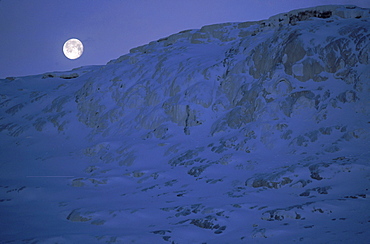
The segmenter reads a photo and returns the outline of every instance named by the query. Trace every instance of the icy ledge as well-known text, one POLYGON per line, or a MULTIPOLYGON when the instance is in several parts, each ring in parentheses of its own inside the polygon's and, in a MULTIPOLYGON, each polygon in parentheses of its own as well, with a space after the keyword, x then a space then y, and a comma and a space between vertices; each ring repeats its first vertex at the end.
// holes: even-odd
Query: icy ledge
MULTIPOLYGON (((150 53, 156 50, 157 52, 159 47, 168 47, 177 42, 189 42, 193 44, 197 44, 208 43, 217 41, 222 43, 236 40, 241 37, 249 36, 253 36, 268 29, 289 25, 296 25, 297 22, 309 20, 313 18, 332 19, 363 19, 369 17, 370 15, 369 9, 359 7, 352 5, 325 5, 314 7, 295 10, 285 13, 275 15, 266 20, 229 23, 225 23, 203 26, 201 29, 185 30, 142 46, 137 47, 130 50, 130 53, 150 53)), ((108 64, 118 62, 125 60, 130 57, 127 54, 115 60, 111 60, 108 64)))

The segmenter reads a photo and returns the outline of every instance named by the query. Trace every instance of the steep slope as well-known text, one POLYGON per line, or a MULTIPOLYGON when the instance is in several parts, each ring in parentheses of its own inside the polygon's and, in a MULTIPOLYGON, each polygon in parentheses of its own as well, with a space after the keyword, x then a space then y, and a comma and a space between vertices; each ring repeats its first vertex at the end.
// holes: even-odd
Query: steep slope
POLYGON ((1 138, 1 170, 0 213, 2 217, 0 239, 10 243, 181 243, 334 243, 347 242, 366 243, 370 235, 369 187, 370 68, 370 11, 353 6, 322 6, 278 15, 264 21, 213 25, 181 32, 137 48, 104 66, 84 67, 67 72, 53 72, 41 75, 1 80, 0 124, 1 138))

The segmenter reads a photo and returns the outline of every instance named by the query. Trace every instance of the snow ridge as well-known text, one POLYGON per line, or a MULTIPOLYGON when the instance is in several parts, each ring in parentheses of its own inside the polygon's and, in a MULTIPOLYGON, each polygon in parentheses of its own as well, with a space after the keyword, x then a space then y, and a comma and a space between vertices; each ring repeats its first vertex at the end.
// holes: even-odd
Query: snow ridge
POLYGON ((0 208, 2 218, 0 240, 19 243, 186 243, 310 243, 367 242, 370 219, 369 207, 370 72, 370 10, 351 6, 321 6, 277 15, 263 21, 219 24, 181 32, 137 48, 103 66, 88 66, 65 72, 52 72, 35 76, 1 79, 0 107, 1 161, 0 208), (19 223, 27 224, 27 230, 19 230, 19 223))

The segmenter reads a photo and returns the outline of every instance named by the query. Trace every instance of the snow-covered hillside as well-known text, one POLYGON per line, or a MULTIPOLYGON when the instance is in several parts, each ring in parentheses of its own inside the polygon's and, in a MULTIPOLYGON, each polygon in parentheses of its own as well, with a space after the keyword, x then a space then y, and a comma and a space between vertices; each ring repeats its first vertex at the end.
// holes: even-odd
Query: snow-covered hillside
POLYGON ((67 72, 52 72, 40 75, 0 80, 0 217, 0 243, 295 243, 370 243, 370 10, 351 6, 322 6, 278 15, 264 21, 218 24, 181 32, 137 48, 104 66, 83 67, 67 72))

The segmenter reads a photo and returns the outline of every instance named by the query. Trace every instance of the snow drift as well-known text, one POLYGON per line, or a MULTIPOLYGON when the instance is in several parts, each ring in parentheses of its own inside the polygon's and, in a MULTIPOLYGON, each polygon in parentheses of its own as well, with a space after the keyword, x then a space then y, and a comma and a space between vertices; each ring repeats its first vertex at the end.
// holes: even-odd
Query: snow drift
POLYGON ((1 79, 0 123, 1 173, 0 195, 1 227, 0 239, 7 243, 223 243, 332 243, 347 242, 366 243, 370 235, 369 183, 370 71, 370 10, 351 6, 322 6, 276 15, 265 21, 219 24, 181 32, 137 48, 103 66, 82 67, 68 72, 52 72, 35 76, 1 79))

